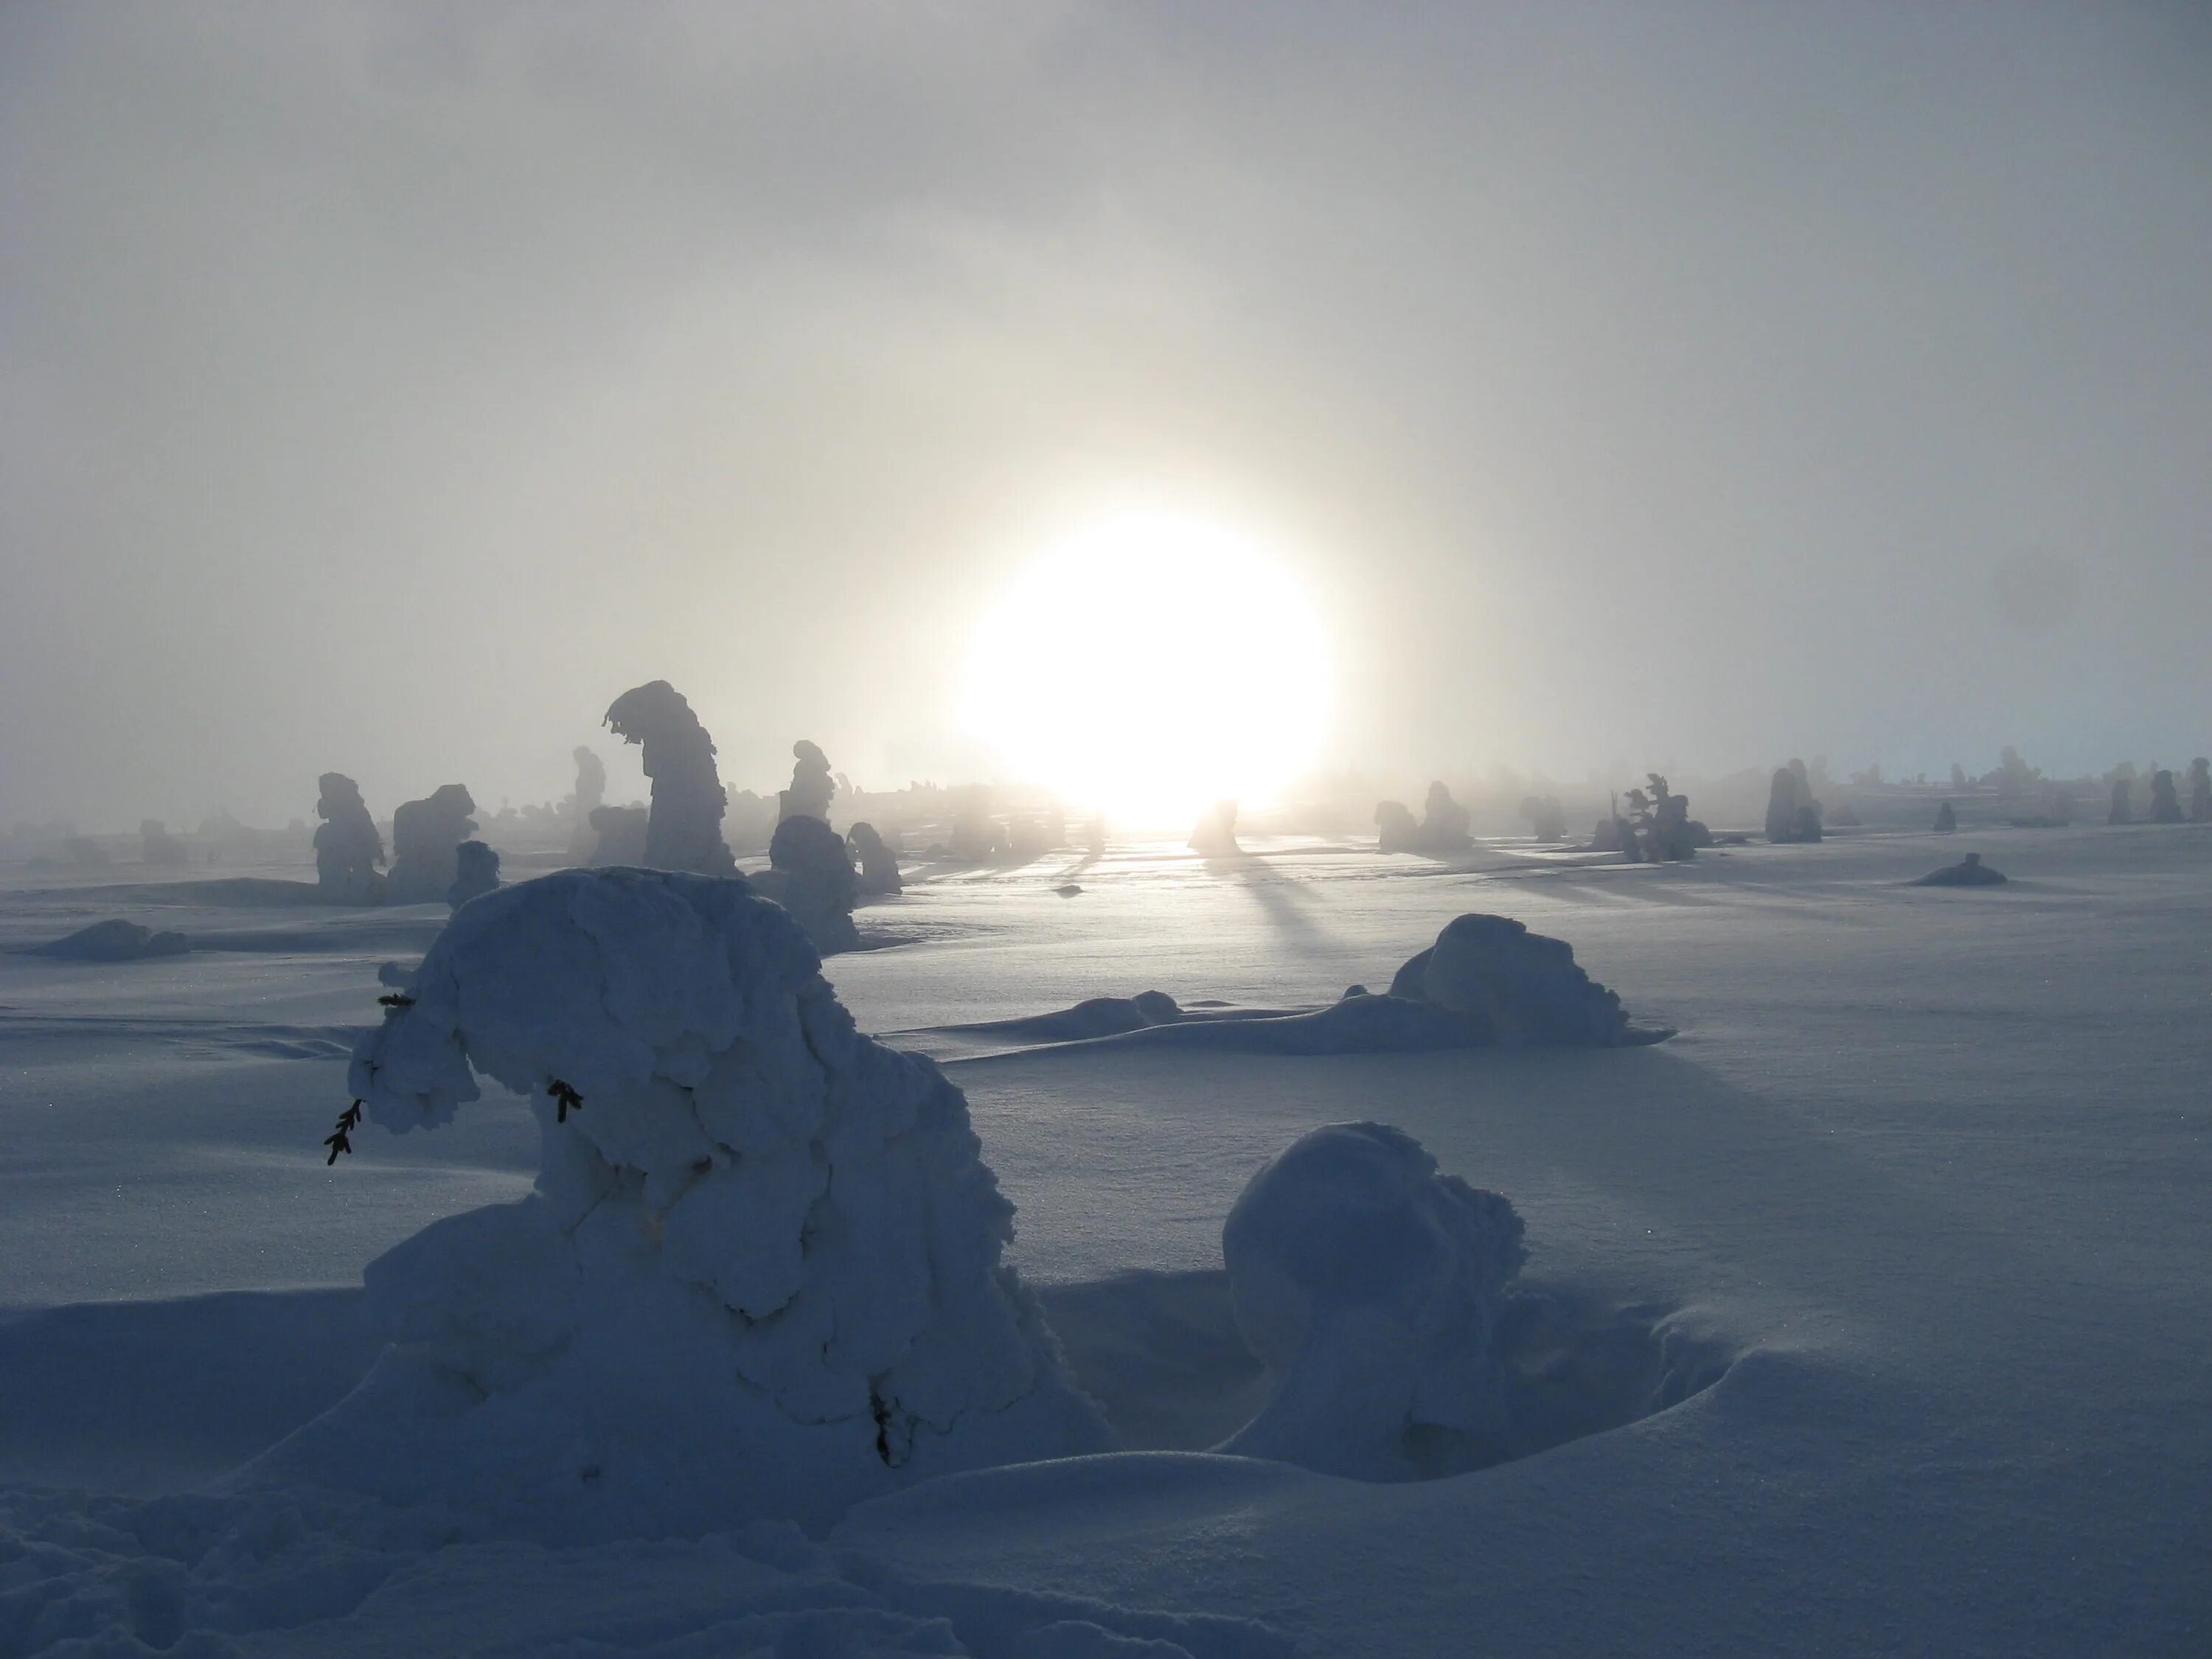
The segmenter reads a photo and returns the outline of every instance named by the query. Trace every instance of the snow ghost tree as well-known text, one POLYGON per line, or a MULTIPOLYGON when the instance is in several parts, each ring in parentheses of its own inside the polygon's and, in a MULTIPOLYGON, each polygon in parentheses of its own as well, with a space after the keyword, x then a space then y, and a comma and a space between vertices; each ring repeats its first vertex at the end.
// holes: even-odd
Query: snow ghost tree
POLYGON ((2189 818, 2191 823, 2212 823, 2212 759, 2199 756, 2191 762, 2189 775, 2191 788, 2189 818))
POLYGON ((801 815, 827 822, 830 804, 836 793, 836 784, 824 751, 811 741, 801 738, 793 744, 794 768, 791 786, 780 793, 779 822, 801 815))
POLYGON ((569 852, 571 858, 588 859, 596 843, 592 816, 604 802, 606 785, 605 765, 591 748, 580 745, 574 750, 572 757, 577 769, 576 786, 567 805, 570 828, 569 852))
POLYGON ((386 903, 403 904, 445 900, 458 875, 458 847, 475 831, 474 802, 465 785, 442 785, 428 798, 402 804, 395 811, 392 830, 392 860, 384 894, 386 903))
POLYGON ((593 809, 588 820, 595 840, 589 862, 595 866, 641 866, 647 862, 646 848, 649 822, 648 810, 641 806, 601 806, 593 809))
POLYGON ((1647 774, 1650 790, 1632 789, 1626 797, 1629 811, 1626 829, 1620 836, 1621 851, 1635 850, 1638 862, 1681 861, 1693 859, 1697 848, 1712 845, 1711 833, 1702 822, 1689 818, 1687 796, 1673 793, 1664 775, 1647 774))
POLYGON ((1777 769, 1772 775, 1765 828, 1768 841, 1779 843, 1816 842, 1822 839, 1820 804, 1814 798, 1801 761, 1777 769))
POLYGON ((498 889, 500 860, 497 852, 483 841, 471 840, 461 842, 456 850, 456 876, 446 896, 448 903, 455 908, 474 898, 498 889))
POLYGON ((1273 1392, 1259 1414, 1219 1449, 1300 1464, 1325 1473, 1366 1480, 1407 1480, 1480 1466, 1506 1430, 1506 1391, 1493 1340, 1508 1287, 1525 1260, 1522 1221, 1507 1199, 1438 1172, 1435 1159, 1402 1130, 1368 1122, 1326 1126, 1305 1134, 1255 1175, 1230 1214, 1221 1237, 1237 1321, 1249 1346, 1273 1375, 1273 1392))
POLYGON ((1409 808, 1399 800, 1384 800, 1377 803, 1373 815, 1377 832, 1377 851, 1385 854, 1418 851, 1419 825, 1409 808))
POLYGON ((1004 838, 993 815, 994 801, 989 785, 959 785, 948 792, 948 803, 952 820, 945 851, 955 860, 973 864, 994 861, 1004 850, 1004 838))
POLYGON ((1434 781, 1428 787, 1419 832, 1425 850, 1433 852, 1462 850, 1472 845, 1468 811, 1457 803, 1443 781, 1434 781))
POLYGON ((1206 858, 1232 857, 1241 855, 1243 850, 1236 837, 1237 802, 1225 799, 1218 801, 1201 816, 1187 844, 1206 858))
POLYGON ((1632 1027, 1618 995, 1591 978, 1575 961, 1571 947, 1563 940, 1533 933, 1517 920, 1473 912, 1455 918, 1441 931, 1434 945, 1409 959, 1395 975, 1389 994, 1442 1008, 1479 1028, 1479 1041, 1508 1046, 1621 1046, 1653 1042, 1662 1034, 1632 1027))
POLYGON ((187 850, 183 842, 167 833, 164 821, 150 819, 141 820, 142 860, 149 866, 182 866, 187 861, 187 850))
POLYGON ((1958 828, 1956 816, 1952 802, 1946 800, 1940 804, 1934 824, 1934 831, 1937 833, 1954 833, 1958 828))
POLYGON ((1539 841, 1560 842, 1566 840, 1566 820, 1561 804, 1556 796, 1539 796, 1532 794, 1523 798, 1520 808, 1521 814, 1530 824, 1532 836, 1539 841))
POLYGON ((563 1542, 699 1534, 780 1516, 820 1534, 855 1502, 952 1470, 1107 1449, 1111 1437, 1097 1410, 1070 1382, 1034 1296, 1001 1258, 1014 1213, 981 1156, 963 1095, 933 1063, 859 1035, 796 923, 744 882, 651 870, 570 870, 501 889, 458 910, 405 986, 409 998, 356 1045, 349 1079, 368 1120, 397 1133, 435 1127, 480 1097, 480 1074, 530 1098, 543 1148, 534 1194, 438 1221, 368 1266, 366 1308, 393 1346, 355 1392, 234 1477, 246 1487, 309 1485, 438 1506, 469 1533, 563 1542))
POLYGON ((1377 850, 1383 853, 1411 852, 1438 856, 1464 850, 1472 846, 1468 811, 1455 800, 1446 785, 1438 780, 1429 786, 1421 820, 1416 821, 1403 803, 1394 800, 1378 802, 1374 814, 1377 830, 1377 850))
POLYGON ((2172 824, 2185 822, 2179 799, 2174 775, 2170 769, 2159 769, 2152 775, 2149 821, 2154 823, 2172 824))
POLYGON ((817 951, 825 955, 856 949, 860 941, 851 917, 857 898, 856 879, 845 842, 823 819, 799 814, 780 823, 769 843, 770 869, 750 878, 758 893, 782 905, 799 922, 817 951))
POLYGON ((643 862, 653 867, 723 875, 735 873, 735 861, 720 833, 726 800, 715 763, 715 745, 684 698, 665 681, 654 681, 625 692, 608 708, 605 723, 625 741, 642 744, 644 769, 652 784, 650 811, 643 862))
POLYGON ((848 852, 859 867, 858 891, 863 895, 878 896, 900 893, 902 885, 896 854, 871 823, 859 822, 853 825, 848 835, 848 852))
POLYGON ((334 772, 319 776, 317 811, 321 820, 313 836, 319 889, 326 898, 342 903, 372 904, 380 897, 385 879, 380 870, 385 856, 384 844, 356 785, 349 777, 334 772))

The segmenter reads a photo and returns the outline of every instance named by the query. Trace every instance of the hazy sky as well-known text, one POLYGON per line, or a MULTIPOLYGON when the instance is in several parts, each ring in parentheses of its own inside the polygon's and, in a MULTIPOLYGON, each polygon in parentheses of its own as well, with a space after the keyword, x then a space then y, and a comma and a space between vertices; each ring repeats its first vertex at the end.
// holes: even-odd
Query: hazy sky
POLYGON ((2212 750, 2212 7, 2181 4, 1060 5, 40 4, 0 4, 0 817, 308 814, 320 770, 351 772, 379 809, 458 779, 486 804, 557 796, 616 693, 660 676, 690 694, 740 786, 775 787, 802 733, 871 787, 981 765, 952 723, 970 621, 1030 556, 1100 514, 1144 507, 1218 520, 1275 549, 1328 615, 1341 661, 1331 757, 1418 777, 1504 762, 1572 777, 1608 759, 1710 770, 1820 751, 1844 768, 1988 767, 2004 741, 2063 769, 2212 750))

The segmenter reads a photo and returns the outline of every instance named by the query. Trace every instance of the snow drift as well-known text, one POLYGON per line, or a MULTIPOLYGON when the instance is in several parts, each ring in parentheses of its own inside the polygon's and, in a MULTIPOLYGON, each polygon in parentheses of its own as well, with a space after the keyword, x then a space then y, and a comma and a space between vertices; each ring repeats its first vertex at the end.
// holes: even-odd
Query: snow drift
POLYGON ((962 1042, 997 1039, 1013 1044, 1095 1042, 1121 1046, 1298 1055, 1429 1051, 1490 1046, 1638 1047, 1666 1040, 1672 1029, 1632 1024, 1617 994, 1591 978, 1575 961, 1571 946, 1507 917, 1469 912, 1446 925, 1434 943, 1398 969, 1385 995, 1354 985, 1334 1005, 1309 1009, 1244 1008, 1214 1003, 1185 1007, 1157 989, 1131 998, 1097 997, 1048 1014, 934 1028, 962 1042))
POLYGON ((1365 1480, 1406 1480, 1490 1462, 1508 1430, 1505 1389, 1492 1342, 1509 1284, 1523 1263, 1522 1223, 1506 1198, 1438 1172, 1435 1159, 1411 1136, 1382 1124, 1331 1124, 1307 1133, 1262 1168, 1246 1188, 1224 1225, 1223 1247, 1238 1326, 1251 1350, 1278 1379, 1266 1407, 1221 1449, 1365 1480))
POLYGON ((1978 853, 1968 853, 1958 864, 1943 866, 1914 879, 1907 884, 1917 886, 1986 886, 2006 884, 2008 878, 2000 872, 1982 863, 1978 853))
POLYGON ((535 1195, 437 1222, 368 1267, 369 1310, 394 1344, 352 1395, 247 1468, 247 1486, 301 1482, 450 1506, 481 1532, 560 1541, 704 1531, 766 1516, 820 1530, 860 1499, 948 1470, 1105 1449, 1104 1420, 1068 1381, 1032 1295, 1000 1258, 1014 1212, 981 1157, 962 1094, 927 1060, 889 1050, 855 1031, 796 922, 739 879, 617 868, 568 871, 483 896, 456 912, 406 988, 411 997, 356 1047, 350 1079, 369 1119, 395 1132, 438 1126, 479 1095, 478 1072, 532 1098, 544 1147, 535 1195))
POLYGON ((81 962, 114 963, 182 954, 191 948, 185 934, 171 931, 156 932, 118 917, 96 922, 56 940, 30 948, 30 953, 81 962))

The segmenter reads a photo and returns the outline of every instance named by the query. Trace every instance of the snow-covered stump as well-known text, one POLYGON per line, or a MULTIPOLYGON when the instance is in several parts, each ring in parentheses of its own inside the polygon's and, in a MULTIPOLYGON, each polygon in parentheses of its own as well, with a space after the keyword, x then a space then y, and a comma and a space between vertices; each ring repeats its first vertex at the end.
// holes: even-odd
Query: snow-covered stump
POLYGON ((305 1482, 450 1507, 468 1530, 558 1540, 698 1532, 779 1516, 820 1531, 859 1500, 949 1470, 1105 1449, 1110 1437, 1096 1409, 1069 1382, 1033 1297, 1000 1258, 1014 1212, 981 1158, 962 1095, 929 1060, 890 1050, 855 1031, 796 922, 738 879, 617 868, 568 871, 483 896, 454 914, 386 1022, 357 1046, 350 1079, 369 1119, 396 1132, 441 1125, 479 1096, 478 1073, 531 1097, 544 1147, 535 1195, 437 1222, 368 1267, 369 1307, 394 1344, 354 1394, 242 1472, 247 1485, 305 1482))
POLYGON ((1225 1222, 1222 1239, 1238 1327, 1250 1349, 1276 1377, 1267 1405, 1220 1450, 1299 1464, 1325 1473, 1373 1480, 1412 1480, 1492 1462, 1510 1428, 1504 1381, 1492 1347, 1508 1285, 1523 1263, 1522 1224, 1507 1199, 1437 1171, 1435 1159, 1402 1130, 1368 1122, 1328 1126, 1304 1135, 1254 1176, 1225 1222))

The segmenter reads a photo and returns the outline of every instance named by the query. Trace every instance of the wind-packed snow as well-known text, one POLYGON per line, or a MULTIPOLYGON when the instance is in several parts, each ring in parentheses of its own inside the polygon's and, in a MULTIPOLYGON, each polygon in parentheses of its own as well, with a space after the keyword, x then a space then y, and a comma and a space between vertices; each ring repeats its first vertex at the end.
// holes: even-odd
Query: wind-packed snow
POLYGON ((1225 1443, 1223 1449, 1357 1478, 1396 1480, 1477 1465, 1507 1433, 1503 1385, 1492 1346, 1507 1285, 1523 1263, 1522 1224, 1507 1199, 1437 1171, 1435 1159, 1403 1131, 1369 1122, 1327 1126, 1305 1134, 1255 1176, 1226 1218, 1222 1243, 1239 1327, 1250 1349, 1274 1374, 1274 1391, 1257 1417, 1225 1443))
POLYGON ((2212 836, 2199 825, 1975 830, 1970 843, 2013 880, 1987 894, 1905 884, 1956 856, 1956 836, 1844 830, 1817 844, 1723 847, 1660 867, 1485 846, 1446 869, 1338 844, 1244 836, 1248 857, 1206 866, 1179 842, 977 871, 909 870, 905 895, 867 909, 872 950, 832 959, 837 995, 863 1027, 943 1057, 1022 1228, 1005 1255, 1036 1288, 1072 1370, 1133 1450, 964 1470, 857 1504, 818 1549, 781 1522, 645 1540, 471 1542, 453 1511, 292 1484, 211 1496, 206 1485, 340 1401, 377 1354, 362 1266, 447 1217, 526 1197, 540 1160, 536 1121, 495 1089, 431 1135, 359 1132, 351 1159, 322 1163, 353 1042, 378 1023, 376 963, 422 957, 445 916, 319 903, 307 869, 0 873, 0 1652, 47 1650, 67 1632, 115 1652, 686 1654, 1064 1653, 1082 1626, 1200 1656, 1741 1653, 2192 1654, 2212 1628, 2212 1055, 2202 945, 2212 921, 2212 836), (1521 1456, 1448 1479, 1376 1483, 1201 1449, 1237 1431, 1273 1392, 1234 1317, 1222 1225, 1255 1174, 1316 1127, 1358 1118, 1392 1124, 1525 1219, 1528 1255, 1493 1333, 1521 1456), (960 1031, 1154 986, 1187 1010, 1311 1008, 1354 982, 1380 988, 1454 916, 1506 915, 1559 940, 1639 1018, 1680 1029, 1660 1048, 1492 1048, 1292 1054, 960 1031), (13 953, 113 915, 190 935, 191 955, 108 966, 13 953))
POLYGON ((824 1528, 854 1503, 915 1480, 980 1464, 1100 1450, 1110 1443, 1102 1419, 1064 1377, 1031 1295, 1000 1259, 1013 1217, 981 1158, 959 1093, 932 1063, 858 1036, 795 922, 738 880, 618 868, 563 872, 479 897, 454 914, 387 1019, 356 1047, 349 1077, 371 1121, 399 1133, 440 1125, 480 1096, 478 1073, 532 1098, 543 1152, 533 1195, 440 1221, 368 1267, 370 1316, 394 1344, 354 1395, 264 1456, 243 1479, 252 1488, 309 1484, 452 1505, 476 1532, 563 1541, 697 1531, 769 1517, 824 1528))

